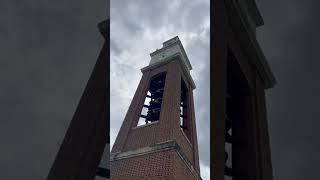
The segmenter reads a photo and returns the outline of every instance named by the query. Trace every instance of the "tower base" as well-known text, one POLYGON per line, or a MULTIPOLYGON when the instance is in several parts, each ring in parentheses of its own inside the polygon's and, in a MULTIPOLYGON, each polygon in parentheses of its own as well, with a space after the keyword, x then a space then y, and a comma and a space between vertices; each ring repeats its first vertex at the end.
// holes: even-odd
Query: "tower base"
POLYGON ((131 179, 160 180, 166 179, 171 180, 180 180, 201 180, 200 176, 195 170, 189 161, 180 149, 180 146, 174 141, 167 141, 167 142, 155 144, 155 145, 134 150, 130 151, 115 153, 111 153, 110 159, 111 175, 111 179, 124 180, 131 179))

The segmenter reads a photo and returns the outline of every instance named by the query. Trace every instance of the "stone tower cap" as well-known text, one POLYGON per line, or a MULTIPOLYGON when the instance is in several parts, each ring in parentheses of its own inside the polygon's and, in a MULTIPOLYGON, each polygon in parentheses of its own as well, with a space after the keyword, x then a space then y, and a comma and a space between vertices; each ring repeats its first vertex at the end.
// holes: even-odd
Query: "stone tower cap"
POLYGON ((180 56, 184 65, 189 71, 192 70, 192 67, 184 49, 180 40, 178 36, 175 36, 175 37, 164 42, 163 43, 163 47, 160 49, 158 49, 150 54, 151 58, 149 65, 152 65, 166 61, 176 56, 180 56))

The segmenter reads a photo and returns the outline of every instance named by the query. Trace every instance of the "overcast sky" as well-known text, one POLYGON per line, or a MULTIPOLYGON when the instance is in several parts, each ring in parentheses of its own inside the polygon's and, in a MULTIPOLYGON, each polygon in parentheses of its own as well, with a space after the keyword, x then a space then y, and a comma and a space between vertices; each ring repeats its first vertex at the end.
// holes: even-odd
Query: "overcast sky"
POLYGON ((191 73, 197 87, 194 92, 196 121, 197 125, 201 172, 203 179, 209 179, 210 140, 209 103, 209 69, 210 23, 209 0, 195 0, 191 1, 179 0, 164 0, 160 1, 140 0, 135 1, 127 0, 119 0, 115 1, 111 1, 111 82, 111 146, 114 141, 142 75, 140 69, 148 65, 150 58, 149 53, 161 48, 163 42, 178 35, 185 49, 193 68, 191 73))

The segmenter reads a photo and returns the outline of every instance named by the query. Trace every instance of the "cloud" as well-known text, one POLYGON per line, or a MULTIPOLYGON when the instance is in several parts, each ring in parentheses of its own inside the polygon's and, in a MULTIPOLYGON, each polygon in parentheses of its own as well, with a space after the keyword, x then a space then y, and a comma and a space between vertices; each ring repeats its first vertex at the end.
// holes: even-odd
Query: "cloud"
POLYGON ((205 165, 200 161, 201 176, 202 179, 205 180, 210 180, 210 167, 206 165, 205 165))

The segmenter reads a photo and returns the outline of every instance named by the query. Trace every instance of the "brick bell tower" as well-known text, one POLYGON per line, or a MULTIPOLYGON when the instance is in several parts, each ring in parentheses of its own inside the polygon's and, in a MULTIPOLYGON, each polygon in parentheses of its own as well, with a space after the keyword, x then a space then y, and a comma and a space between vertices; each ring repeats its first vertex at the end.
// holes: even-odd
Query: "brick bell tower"
POLYGON ((163 47, 150 54, 151 60, 149 65, 141 69, 143 75, 130 105, 111 152, 110 159, 110 165, 111 179, 115 179, 120 180, 125 179, 172 179, 195 180, 201 179, 200 174, 198 151, 195 116, 193 94, 193 89, 195 89, 195 84, 189 72, 192 68, 184 49, 178 37, 177 36, 163 43, 163 47))

